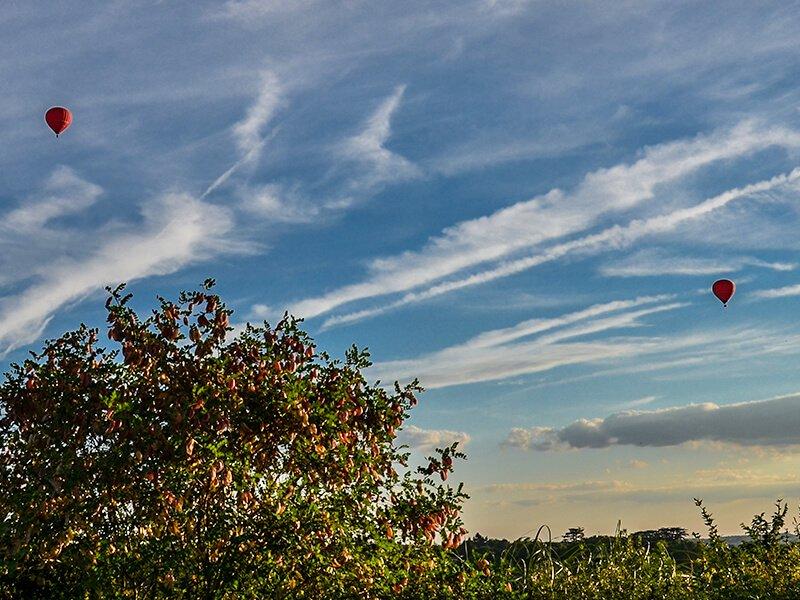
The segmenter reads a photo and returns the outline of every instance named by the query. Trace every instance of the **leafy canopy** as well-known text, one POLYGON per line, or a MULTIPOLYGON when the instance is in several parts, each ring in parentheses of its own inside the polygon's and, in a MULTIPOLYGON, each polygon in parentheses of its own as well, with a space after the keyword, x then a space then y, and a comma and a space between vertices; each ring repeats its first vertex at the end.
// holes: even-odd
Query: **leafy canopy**
POLYGON ((434 480, 452 471, 453 458, 464 458, 453 444, 412 474, 407 468, 409 454, 396 446, 396 435, 416 401, 417 382, 390 391, 368 383, 361 372, 370 364, 368 354, 351 347, 342 363, 321 352, 288 315, 275 326, 248 327, 233 338, 229 310, 213 290, 209 279, 199 291, 185 292, 174 302, 159 297, 160 306, 145 318, 136 315, 122 286, 109 290, 107 307, 111 349, 101 345, 98 331, 84 326, 46 343, 42 351, 6 373, 0 395, 0 592, 29 597, 128 597, 221 598, 266 597, 330 598, 421 597, 458 584, 455 567, 440 558, 464 536, 459 510, 466 495, 434 480))

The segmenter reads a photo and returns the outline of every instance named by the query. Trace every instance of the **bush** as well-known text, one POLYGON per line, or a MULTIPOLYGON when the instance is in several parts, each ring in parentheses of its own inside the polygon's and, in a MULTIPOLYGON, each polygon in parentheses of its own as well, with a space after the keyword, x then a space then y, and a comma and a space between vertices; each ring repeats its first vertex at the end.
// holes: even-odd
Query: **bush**
POLYGON ((352 348, 341 363, 318 351, 294 319, 286 317, 275 328, 250 326, 230 341, 229 311, 212 289, 210 279, 200 291, 181 294, 176 303, 160 298, 160 307, 144 319, 131 310, 122 286, 111 291, 106 304, 112 350, 100 346, 98 331, 84 326, 44 345, 42 352, 11 368, 0 388, 0 587, 5 596, 32 598, 134 597, 207 598, 322 598, 433 597, 458 583, 456 565, 445 558, 446 549, 457 546, 464 532, 460 516, 464 493, 434 481, 452 472, 453 458, 464 458, 455 445, 441 450, 413 475, 407 468, 408 453, 395 446, 396 434, 416 401, 417 383, 390 392, 366 382, 361 371, 369 365, 368 353, 352 348))

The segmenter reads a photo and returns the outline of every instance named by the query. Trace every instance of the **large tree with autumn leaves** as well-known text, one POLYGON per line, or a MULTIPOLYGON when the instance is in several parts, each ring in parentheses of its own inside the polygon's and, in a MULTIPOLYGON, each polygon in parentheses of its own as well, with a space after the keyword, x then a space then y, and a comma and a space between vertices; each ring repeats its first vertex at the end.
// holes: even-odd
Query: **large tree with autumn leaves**
POLYGON ((395 438, 415 401, 416 384, 388 389, 368 382, 362 373, 369 356, 353 347, 341 363, 318 351, 294 319, 286 317, 275 326, 250 327, 233 337, 228 310, 207 281, 199 291, 181 294, 175 302, 160 298, 160 307, 144 318, 135 314, 122 287, 108 291, 108 348, 97 331, 84 326, 45 344, 43 350, 9 369, 0 388, 0 593, 9 597, 334 598, 433 597, 456 594, 464 576, 447 555, 464 534, 459 513, 465 494, 444 484, 457 448, 445 448, 413 472, 395 438))

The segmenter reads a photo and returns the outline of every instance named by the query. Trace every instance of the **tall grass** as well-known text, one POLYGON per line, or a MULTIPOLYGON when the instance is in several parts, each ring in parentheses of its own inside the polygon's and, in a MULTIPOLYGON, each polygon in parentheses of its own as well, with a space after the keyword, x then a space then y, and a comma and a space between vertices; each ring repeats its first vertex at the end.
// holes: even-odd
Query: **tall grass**
POLYGON ((741 525, 748 538, 743 544, 730 545, 720 536, 712 514, 697 500, 707 531, 703 540, 697 533, 694 540, 647 543, 618 527, 616 535, 567 543, 551 541, 548 528, 541 528, 533 538, 522 538, 510 543, 501 550, 492 550, 490 542, 476 548, 474 539, 466 542, 454 552, 454 558, 468 574, 463 578, 462 598, 480 598, 592 600, 683 600, 796 600, 800 599, 800 543, 790 540, 785 526, 788 506, 779 500, 771 517, 756 515, 750 524, 741 525))

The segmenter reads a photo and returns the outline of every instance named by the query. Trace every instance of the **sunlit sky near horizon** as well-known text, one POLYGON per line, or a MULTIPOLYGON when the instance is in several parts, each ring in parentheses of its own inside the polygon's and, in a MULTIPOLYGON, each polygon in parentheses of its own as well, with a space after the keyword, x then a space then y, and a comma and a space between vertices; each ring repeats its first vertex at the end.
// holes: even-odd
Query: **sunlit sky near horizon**
POLYGON ((0 348, 5 366, 80 322, 103 326, 103 287, 127 280, 141 310, 213 276, 239 324, 294 312, 321 346, 338 356, 354 342, 372 352, 371 378, 384 381, 420 379, 426 390, 401 436, 417 456, 458 439, 469 456, 452 477, 471 495, 464 514, 470 533, 517 538, 548 524, 555 536, 576 525, 591 533, 613 533, 619 519, 628 530, 676 525, 703 530, 692 497, 703 497, 727 534, 781 497, 796 507, 800 494, 800 372, 800 4, 668 2, 571 3, 517 0, 434 2, 230 0, 226 2, 121 0, 110 2, 5 2, 0 13, 0 211, 0 348), (41 117, 52 104, 70 107, 75 123, 56 141, 41 117), (735 279, 738 291, 726 310, 709 291, 719 277, 735 279))

